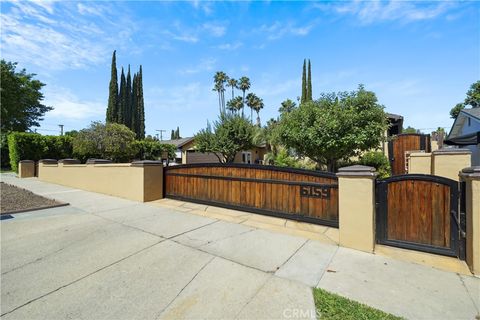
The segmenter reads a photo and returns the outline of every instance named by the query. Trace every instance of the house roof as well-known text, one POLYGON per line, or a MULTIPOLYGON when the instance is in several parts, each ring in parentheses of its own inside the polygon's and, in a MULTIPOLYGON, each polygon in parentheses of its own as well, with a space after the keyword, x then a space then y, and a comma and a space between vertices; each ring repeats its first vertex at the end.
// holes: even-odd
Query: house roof
POLYGON ((480 108, 473 108, 471 109, 465 109, 461 110, 454 122, 447 138, 445 141, 446 144, 455 145, 460 145, 477 144, 480 140, 478 140, 480 136, 478 133, 473 133, 462 136, 461 133, 464 125, 468 118, 476 119, 474 120, 480 123, 480 108))
POLYGON ((462 109, 461 112, 467 114, 467 115, 477 119, 478 120, 480 120, 480 107, 476 107, 478 108, 464 109, 462 109))
POLYGON ((169 140, 162 140, 161 142, 164 144, 171 144, 173 145, 177 148, 181 148, 182 147, 188 143, 194 140, 194 137, 187 137, 185 138, 169 140))
POLYGON ((390 113, 386 113, 386 114, 389 119, 398 120, 403 120, 403 116, 395 114, 390 113))

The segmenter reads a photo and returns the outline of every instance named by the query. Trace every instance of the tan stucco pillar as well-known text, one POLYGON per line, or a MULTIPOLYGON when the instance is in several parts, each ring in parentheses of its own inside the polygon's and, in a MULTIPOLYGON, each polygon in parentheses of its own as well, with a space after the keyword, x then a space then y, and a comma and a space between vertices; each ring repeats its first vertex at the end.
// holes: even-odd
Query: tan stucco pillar
POLYGON ((460 174, 461 179, 466 183, 465 193, 466 205, 465 207, 466 211, 466 257, 467 263, 473 273, 480 276, 480 166, 475 167, 464 168, 460 174))
POLYGON ((18 177, 21 178, 27 178, 34 177, 35 175, 35 162, 32 160, 22 160, 19 162, 18 169, 18 177))
POLYGON ((443 149, 432 152, 432 175, 442 176, 454 180, 458 180, 458 172, 467 167, 471 167, 471 151, 467 149, 443 149))
POLYGON ((131 167, 143 168, 143 202, 149 201, 158 200, 163 198, 163 161, 154 161, 146 160, 144 161, 136 161, 132 162, 131 167))
POLYGON ((377 175, 375 168, 357 165, 339 169, 337 175, 339 179, 339 242, 341 246, 347 247, 368 252, 373 252, 375 243, 375 180, 377 175))

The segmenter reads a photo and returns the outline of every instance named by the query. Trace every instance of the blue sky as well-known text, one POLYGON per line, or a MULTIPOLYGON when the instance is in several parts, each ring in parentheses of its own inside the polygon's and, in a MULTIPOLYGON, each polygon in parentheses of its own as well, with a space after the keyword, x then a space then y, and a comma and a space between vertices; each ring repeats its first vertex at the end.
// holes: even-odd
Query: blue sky
POLYGON ((103 120, 107 103, 112 50, 117 50, 117 67, 131 65, 132 71, 143 65, 147 134, 155 134, 159 128, 169 131, 179 125, 182 136, 192 135, 217 117, 218 105, 212 82, 215 71, 221 70, 235 78, 248 75, 252 84, 251 91, 263 98, 265 106, 260 115, 263 123, 276 115, 280 102, 288 98, 295 100, 300 94, 302 64, 305 57, 311 59, 314 99, 322 92, 353 90, 361 83, 374 92, 388 112, 404 115, 405 123, 428 132, 437 127, 450 127, 449 110, 464 98, 470 84, 480 79, 480 4, 475 2, 344 1, 338 2, 217 2, 103 1, 93 2, 1 1, 1 55, 3 59, 17 62, 48 85, 44 88, 45 103, 56 108, 47 114, 39 132, 46 134, 56 134, 60 123, 65 125, 65 130, 81 129, 94 120, 103 120))

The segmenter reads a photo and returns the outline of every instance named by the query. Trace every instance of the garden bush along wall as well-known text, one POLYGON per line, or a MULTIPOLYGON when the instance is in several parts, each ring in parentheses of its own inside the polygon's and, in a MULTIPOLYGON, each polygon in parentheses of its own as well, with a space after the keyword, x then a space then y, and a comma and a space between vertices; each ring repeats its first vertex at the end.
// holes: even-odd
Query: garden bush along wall
POLYGON ((54 159, 72 158, 72 138, 68 136, 44 136, 39 134, 14 132, 8 135, 8 146, 11 170, 18 172, 18 162, 22 160, 32 160, 36 161, 49 158, 54 159))
MULTIPOLYGON (((5 155, 2 143, 2 167, 3 165, 5 156, 9 156, 11 169, 18 173, 18 162, 22 160, 32 160, 37 161, 41 159, 58 159, 72 158, 79 155, 73 155, 73 138, 68 136, 44 136, 39 134, 14 132, 8 135, 8 146, 9 154, 5 155)), ((168 155, 171 160, 175 155, 175 145, 160 144, 156 141, 137 140, 133 142, 134 144, 135 154, 132 158, 143 160, 158 160, 163 154, 168 155)))
POLYGON ((4 133, 1 133, 0 136, 0 150, 1 164, 1 168, 5 168, 10 167, 10 159, 9 154, 8 143, 7 139, 8 135, 4 133))

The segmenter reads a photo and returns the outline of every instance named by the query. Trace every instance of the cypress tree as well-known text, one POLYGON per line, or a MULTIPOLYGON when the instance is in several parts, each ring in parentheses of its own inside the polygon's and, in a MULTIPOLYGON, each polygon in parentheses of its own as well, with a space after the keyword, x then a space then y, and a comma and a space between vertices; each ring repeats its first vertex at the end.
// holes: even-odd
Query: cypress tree
POLYGON ((106 115, 106 122, 117 122, 118 104, 118 83, 117 78, 116 55, 116 51, 115 49, 112 56, 111 71, 111 78, 109 86, 109 94, 107 110, 106 115))
POLYGON ((132 88, 131 101, 131 130, 135 132, 137 139, 139 138, 138 121, 138 113, 137 115, 138 103, 137 104, 138 98, 137 91, 138 83, 137 74, 134 74, 133 79, 132 88))
POLYGON ((169 139, 174 140, 175 138, 175 133, 173 129, 171 131, 171 138, 169 139))
POLYGON ((177 125, 176 134, 176 139, 180 139, 181 138, 180 135, 179 127, 177 125))
POLYGON ((125 120, 126 102, 126 81, 123 68, 122 66, 120 81, 119 99, 118 108, 117 123, 124 124, 125 124, 125 120))
POLYGON ((306 59, 304 59, 303 67, 302 80, 302 90, 301 99, 301 103, 303 103, 305 102, 307 97, 306 86, 306 59))
POLYGON ((133 114, 132 105, 132 85, 130 69, 130 65, 128 65, 128 68, 126 80, 126 101, 125 110, 126 108, 125 117, 125 123, 124 123, 128 128, 133 129, 132 126, 132 112, 133 114))
POLYGON ((140 64, 140 69, 138 75, 138 84, 137 82, 138 90, 137 106, 138 124, 138 138, 140 139, 144 139, 145 135, 145 118, 144 105, 143 88, 143 84, 142 67, 140 64))
POLYGON ((307 93, 307 101, 312 101, 312 90, 311 73, 311 67, 310 58, 308 61, 308 70, 307 93))

